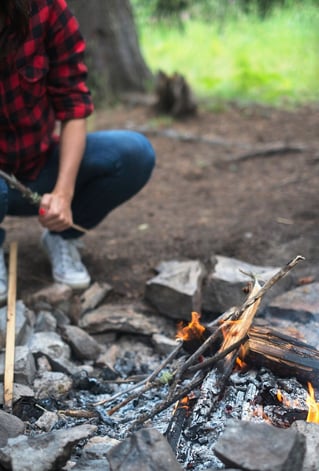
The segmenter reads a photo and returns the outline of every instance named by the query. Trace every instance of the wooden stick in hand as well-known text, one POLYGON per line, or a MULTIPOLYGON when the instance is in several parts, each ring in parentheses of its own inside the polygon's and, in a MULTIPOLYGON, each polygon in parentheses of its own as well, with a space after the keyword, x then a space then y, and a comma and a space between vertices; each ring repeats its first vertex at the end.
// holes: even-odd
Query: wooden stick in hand
MULTIPOLYGON (((42 196, 38 193, 34 192, 17 180, 15 176, 9 175, 4 171, 0 170, 0 176, 13 188, 21 192, 22 196, 26 198, 30 203, 36 206, 39 206, 41 201, 42 196)), ((81 226, 73 223, 71 226, 72 228, 84 233, 88 233, 88 230, 81 226)))

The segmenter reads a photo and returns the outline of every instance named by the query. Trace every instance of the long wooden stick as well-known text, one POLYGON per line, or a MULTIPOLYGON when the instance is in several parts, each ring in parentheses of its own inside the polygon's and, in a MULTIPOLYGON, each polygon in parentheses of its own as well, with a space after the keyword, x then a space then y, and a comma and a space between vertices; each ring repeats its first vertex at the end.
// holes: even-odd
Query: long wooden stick
MULTIPOLYGON (((31 190, 20 182, 14 175, 10 175, 0 169, 0 176, 13 188, 19 191, 25 199, 26 198, 32 205, 39 206, 41 201, 42 196, 38 193, 31 190)), ((84 233, 88 233, 88 229, 74 223, 71 226, 72 228, 84 233)))
POLYGON ((8 285, 7 319, 6 334, 5 368, 4 377, 4 408, 8 411, 12 411, 13 393, 14 369, 15 351, 15 335, 16 313, 16 299, 17 277, 17 263, 18 247, 17 242, 12 242, 10 245, 9 268, 8 285))

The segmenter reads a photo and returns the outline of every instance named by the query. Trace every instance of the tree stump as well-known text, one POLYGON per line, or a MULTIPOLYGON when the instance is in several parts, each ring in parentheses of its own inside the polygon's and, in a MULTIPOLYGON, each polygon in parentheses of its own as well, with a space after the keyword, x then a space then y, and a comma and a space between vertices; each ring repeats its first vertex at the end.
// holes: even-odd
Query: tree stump
POLYGON ((166 75, 163 71, 159 71, 155 79, 155 93, 157 97, 157 101, 155 107, 157 112, 169 114, 175 117, 179 118, 196 114, 197 106, 190 87, 182 74, 175 73, 171 76, 166 75))

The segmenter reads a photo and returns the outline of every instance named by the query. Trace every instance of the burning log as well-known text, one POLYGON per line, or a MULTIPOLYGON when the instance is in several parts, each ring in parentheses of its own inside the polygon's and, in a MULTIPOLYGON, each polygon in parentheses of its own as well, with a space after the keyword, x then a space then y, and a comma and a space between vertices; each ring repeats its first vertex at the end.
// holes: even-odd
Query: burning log
MULTIPOLYGON (((224 333, 224 340, 219 351, 223 351, 227 348, 246 336, 250 328, 261 301, 260 297, 255 298, 261 287, 256 279, 245 304, 247 305, 240 317, 237 320, 225 322, 225 327, 223 327, 224 333), (250 302, 254 299, 253 303, 250 302)), ((224 375, 227 379, 233 368, 234 363, 238 354, 238 350, 234 350, 228 355, 223 362, 218 362, 217 367, 219 370, 224 372, 224 375)))
POLYGON ((277 374, 285 377, 289 377, 293 376, 304 383, 310 382, 318 387, 319 383, 319 352, 313 347, 292 337, 267 327, 253 326, 248 333, 248 339, 243 350, 238 356, 248 364, 255 366, 265 366, 277 374))
POLYGON ((194 402, 195 396, 191 397, 191 394, 181 399, 177 404, 165 434, 168 442, 175 453, 177 449, 179 441, 180 436, 184 426, 186 420, 190 413, 192 402, 194 402))

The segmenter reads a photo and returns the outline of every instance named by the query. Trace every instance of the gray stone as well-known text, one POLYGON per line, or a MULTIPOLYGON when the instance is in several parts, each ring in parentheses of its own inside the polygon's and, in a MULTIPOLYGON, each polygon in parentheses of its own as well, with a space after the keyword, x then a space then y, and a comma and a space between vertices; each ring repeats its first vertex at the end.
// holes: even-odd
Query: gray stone
POLYGON ((70 346, 73 353, 78 360, 96 360, 100 353, 101 349, 96 341, 86 332, 77 326, 72 326, 71 325, 63 327, 63 336, 70 346))
POLYGON ((177 347, 178 343, 177 341, 166 336, 161 334, 154 334, 152 337, 152 342, 156 351, 160 354, 168 354, 172 352, 177 347))
POLYGON ((52 314, 53 314, 57 322, 57 327, 68 325, 72 322, 71 321, 69 315, 68 315, 71 308, 71 303, 67 302, 66 301, 66 305, 59 305, 59 307, 57 307, 53 308, 52 314), (60 308, 62 307, 63 309, 60 308))
POLYGON ((303 467, 299 471, 318 471, 319 469, 319 424, 315 423, 308 423, 304 421, 297 421, 292 424, 291 429, 296 430, 304 436, 306 440, 306 452, 304 460, 303 467))
POLYGON ((183 471, 165 437, 158 431, 154 429, 142 429, 111 449, 107 454, 111 469, 119 471, 155 471, 183 471))
POLYGON ((93 337, 83 330, 78 327, 74 325, 70 325, 63 328, 63 337, 70 346, 73 353, 77 360, 96 360, 100 353, 101 349, 99 345, 93 337))
POLYGON ((79 320, 79 327, 84 329, 91 334, 95 334, 110 331, 141 334, 144 335, 151 335, 154 333, 158 333, 161 327, 161 323, 156 316, 142 313, 132 304, 108 304, 101 306, 95 310, 87 313, 79 320))
POLYGON ((16 437, 24 433, 25 427, 24 422, 17 417, 13 415, 0 410, 0 448, 4 447, 7 443, 9 438, 16 437))
MULTIPOLYGON (((26 398, 26 397, 30 397, 30 398, 34 397, 34 391, 29 386, 24 384, 14 383, 13 388, 13 403, 17 402, 17 401, 23 397, 26 398)), ((0 384, 0 405, 3 405, 4 402, 3 397, 3 384, 0 384)))
POLYGON ((59 372, 54 372, 46 371, 38 378, 34 379, 34 388, 36 395, 37 399, 44 399, 50 397, 58 399, 64 396, 72 389, 73 383, 72 379, 67 375, 63 373, 59 372))
POLYGON ((57 327, 57 321, 56 319, 51 312, 47 311, 40 311, 37 316, 36 322, 34 328, 35 332, 55 332, 57 327))
MULTIPOLYGON (((19 383, 24 384, 31 385, 35 376, 36 371, 34 359, 32 354, 29 348, 25 346, 17 346, 15 349, 14 377, 14 380, 19 383)), ((5 353, 0 353, 0 381, 3 381, 4 377, 5 361, 5 353)))
POLYGON ((71 468, 72 471, 111 471, 107 460, 105 459, 101 459, 97 460, 90 460, 84 461, 80 460, 76 465, 71 468))
MULTIPOLYGON (((28 320, 26 314, 26 308, 22 301, 18 301, 16 304, 15 327, 15 341, 16 345, 22 345, 27 333, 28 325, 28 320)), ((0 308, 0 349, 5 348, 6 334, 7 310, 7 306, 0 308)))
POLYGON ((202 300, 202 281, 205 275, 205 269, 202 263, 198 261, 171 261, 169 262, 162 262, 157 268, 159 274, 146 283, 145 292, 145 299, 149 301, 160 313, 174 319, 179 319, 190 320, 192 311, 196 311, 200 312, 202 300))
POLYGON ((71 353, 70 347, 64 342, 59 334, 55 332, 37 332, 39 333, 34 333, 30 340, 29 345, 32 352, 36 357, 45 355, 49 361, 51 368, 55 371, 64 372, 68 374, 73 374, 78 371, 78 367, 70 361, 71 353))
POLYGON ((116 342, 117 335, 116 331, 107 331, 109 332, 104 332, 95 334, 91 334, 91 335, 100 346, 102 349, 102 351, 106 349, 115 342, 116 342))
POLYGON ((295 430, 287 429, 280 429, 266 423, 255 423, 243 421, 235 421, 231 420, 226 426, 224 433, 217 441, 214 448, 215 455, 226 465, 236 467, 250 471, 299 471, 302 469, 306 446, 304 436, 295 430))
POLYGON ((62 469, 72 453, 74 447, 79 441, 87 438, 96 431, 96 427, 91 425, 81 425, 74 427, 42 434, 32 437, 21 436, 17 438, 8 440, 8 445, 0 450, 0 467, 14 471, 52 471, 62 469))
POLYGON ((59 417, 57 413, 49 411, 45 411, 35 423, 35 424, 38 428, 38 429, 42 430, 46 432, 50 432, 58 421, 59 421, 59 417))
POLYGON ((43 354, 51 358, 56 359, 62 357, 69 359, 71 354, 70 347, 64 342, 59 334, 55 332, 37 332, 30 338, 29 346, 33 354, 43 354))
POLYGON ((112 291, 112 286, 107 283, 98 283, 96 282, 91 285, 82 295, 80 299, 81 305, 81 315, 89 311, 94 309, 101 303, 108 293, 112 291))
MULTIPOLYGON (((203 311, 210 312, 214 314, 220 314, 226 311, 233 306, 240 306, 245 300, 247 295, 243 290, 251 280, 250 276, 243 273, 257 275, 259 280, 265 282, 279 271, 280 268, 265 266, 259 266, 250 264, 240 260, 219 255, 211 257, 211 261, 214 266, 206 281, 203 291, 203 303, 202 305, 203 311)), ((278 283, 279 288, 275 285, 282 293, 287 287, 291 285, 291 279, 287 276, 278 283)), ((279 293, 273 289, 269 291, 272 297, 279 293)))
POLYGON ((37 292, 32 294, 29 300, 29 304, 35 307, 39 307, 43 308, 46 304, 50 306, 55 306, 65 301, 69 301, 73 293, 72 289, 68 286, 63 284, 58 283, 54 283, 37 292))
POLYGON ((314 320, 319 321, 319 282, 316 282, 295 288, 274 298, 267 307, 267 313, 273 316, 289 319, 291 321, 296 321, 302 323, 314 320))
POLYGON ((81 455, 81 460, 93 460, 105 458, 107 457, 107 453, 116 445, 120 444, 120 441, 110 437, 106 436, 98 436, 96 437, 92 437, 86 444, 83 448, 81 455))

